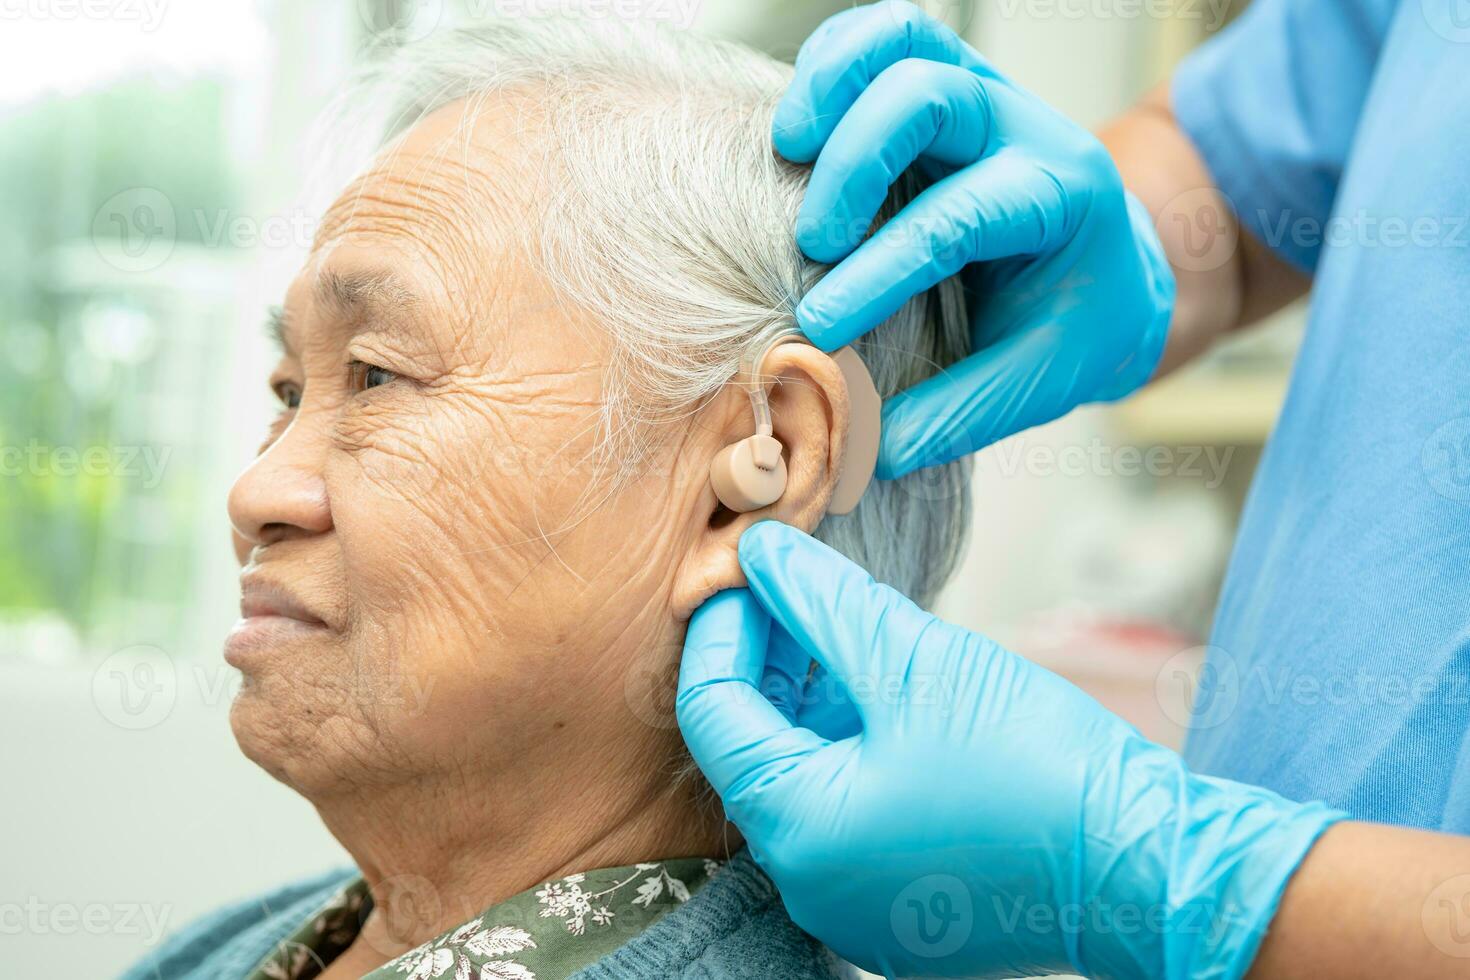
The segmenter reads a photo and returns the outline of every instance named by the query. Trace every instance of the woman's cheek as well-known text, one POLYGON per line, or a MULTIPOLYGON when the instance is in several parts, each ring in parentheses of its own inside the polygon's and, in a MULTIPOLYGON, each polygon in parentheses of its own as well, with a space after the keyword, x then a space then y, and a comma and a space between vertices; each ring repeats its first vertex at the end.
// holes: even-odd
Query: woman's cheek
POLYGON ((340 418, 327 479, 336 528, 355 600, 375 615, 390 617, 420 604, 439 611, 425 632, 447 628, 484 630, 490 605, 505 600, 545 556, 544 541, 536 529, 536 487, 523 481, 494 478, 481 471, 475 447, 489 441, 483 412, 465 413, 453 401, 422 398, 423 411, 409 418, 391 406, 365 405, 340 418))
POLYGON ((390 501, 417 504, 431 500, 444 478, 444 443, 431 413, 432 401, 419 392, 404 384, 403 391, 372 392, 366 397, 360 396, 345 406, 334 426, 333 443, 337 450, 355 465, 362 492, 390 501))

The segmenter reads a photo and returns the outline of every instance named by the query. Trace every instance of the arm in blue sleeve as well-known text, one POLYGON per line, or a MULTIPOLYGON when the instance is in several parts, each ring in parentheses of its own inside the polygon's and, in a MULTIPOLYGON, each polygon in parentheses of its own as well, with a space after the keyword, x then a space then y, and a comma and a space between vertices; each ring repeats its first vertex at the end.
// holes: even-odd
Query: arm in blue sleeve
POLYGON ((1394 0, 1257 0, 1236 21, 1190 56, 1177 70, 1171 84, 1171 108, 1180 125, 1196 145, 1243 226, 1270 249, 1303 272, 1313 272, 1321 249, 1322 234, 1293 234, 1293 224, 1305 221, 1320 231, 1329 218, 1381 48, 1396 6, 1394 0))

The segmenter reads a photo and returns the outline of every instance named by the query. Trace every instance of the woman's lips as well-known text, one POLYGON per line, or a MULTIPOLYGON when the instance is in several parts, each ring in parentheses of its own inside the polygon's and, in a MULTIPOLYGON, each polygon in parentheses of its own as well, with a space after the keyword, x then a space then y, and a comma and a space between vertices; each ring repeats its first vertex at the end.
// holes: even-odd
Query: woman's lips
POLYGON ((288 587, 283 584, 264 577, 258 572, 247 572, 241 576, 241 616, 245 618, 278 616, 321 627, 326 625, 324 619, 318 615, 288 587))
POLYGON ((328 625, 284 585, 263 578, 256 574, 248 573, 242 576, 241 617, 225 640, 224 659, 233 666, 244 669, 252 654, 264 652, 291 641, 323 635, 329 631, 328 625))

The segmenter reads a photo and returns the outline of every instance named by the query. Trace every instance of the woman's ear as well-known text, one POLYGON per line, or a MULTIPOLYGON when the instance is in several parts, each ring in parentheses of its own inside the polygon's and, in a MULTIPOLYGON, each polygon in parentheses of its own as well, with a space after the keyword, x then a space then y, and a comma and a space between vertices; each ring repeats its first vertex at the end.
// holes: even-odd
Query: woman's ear
MULTIPOLYGON (((697 498, 689 550, 674 580, 672 605, 678 619, 686 619, 708 597, 721 590, 746 585, 736 552, 742 531, 760 520, 776 520, 809 532, 823 519, 837 482, 849 434, 850 405, 844 373, 829 355, 805 343, 782 343, 770 349, 759 372, 770 404, 774 438, 780 442, 787 472, 784 493, 768 506, 739 514, 723 505, 706 479, 697 498)), ((693 438, 685 445, 700 456, 695 466, 707 466, 720 450, 756 433, 749 395, 740 384, 732 384, 700 414, 710 438, 693 438)))

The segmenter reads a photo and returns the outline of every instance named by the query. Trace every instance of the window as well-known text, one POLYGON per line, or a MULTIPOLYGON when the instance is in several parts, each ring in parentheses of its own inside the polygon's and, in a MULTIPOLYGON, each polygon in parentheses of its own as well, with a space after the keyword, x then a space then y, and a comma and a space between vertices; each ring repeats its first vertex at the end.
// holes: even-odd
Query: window
POLYGON ((223 501, 230 481, 263 432, 267 399, 263 367, 244 378, 238 358, 264 348, 254 335, 274 287, 264 271, 310 236, 283 201, 292 193, 299 133, 346 69, 363 29, 355 11, 302 11, 283 5, 174 0, 162 5, 138 1, 95 8, 31 5, 0 23, 0 323, 6 383, 0 391, 0 656, 67 660, 145 643, 175 654, 219 641, 235 595, 223 501))

